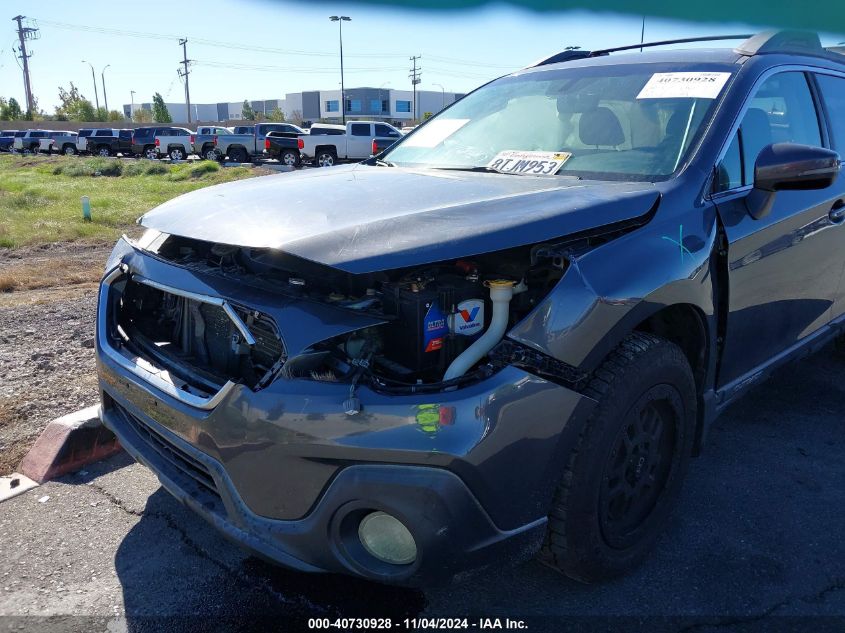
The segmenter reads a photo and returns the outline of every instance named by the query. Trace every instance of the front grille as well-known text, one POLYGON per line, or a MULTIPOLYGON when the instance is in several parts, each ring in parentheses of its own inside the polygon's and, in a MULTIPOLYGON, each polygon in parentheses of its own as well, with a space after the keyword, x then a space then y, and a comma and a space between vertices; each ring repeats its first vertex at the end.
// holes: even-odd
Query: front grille
POLYGON ((180 295, 146 281, 137 282, 131 279, 123 291, 122 300, 118 306, 117 322, 125 334, 125 340, 135 353, 177 376, 183 381, 205 393, 212 393, 228 382, 241 383, 255 390, 267 385, 287 355, 275 322, 267 315, 252 309, 197 295, 180 295), (254 344, 247 344, 247 335, 254 339, 254 344))
POLYGON ((201 463, 179 448, 139 418, 133 415, 124 408, 114 403, 115 407, 127 423, 149 447, 180 473, 199 485, 203 491, 210 493, 219 501, 220 495, 210 471, 201 463))

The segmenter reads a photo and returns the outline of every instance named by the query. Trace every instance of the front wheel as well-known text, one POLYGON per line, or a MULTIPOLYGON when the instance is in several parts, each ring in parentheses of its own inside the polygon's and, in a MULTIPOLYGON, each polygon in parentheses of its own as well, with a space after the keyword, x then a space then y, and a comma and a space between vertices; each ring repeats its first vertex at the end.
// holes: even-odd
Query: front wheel
POLYGON ((567 459, 550 514, 546 540, 540 559, 574 579, 584 582, 605 580, 628 571, 641 562, 657 539, 671 510, 678 498, 691 455, 696 423, 696 389, 689 363, 680 348, 666 340, 650 334, 634 333, 624 340, 595 372, 584 394, 598 401, 598 405, 582 429, 576 446, 567 459))
POLYGON ((95 154, 101 157, 107 157, 111 156, 111 151, 109 147, 105 146, 99 146, 95 154))
POLYGON ((210 161, 216 161, 220 159, 219 155, 217 151, 214 147, 209 147, 211 148, 206 148, 203 152, 203 158, 210 161))
POLYGON ((77 153, 77 149, 72 145, 68 144, 64 146, 63 151, 64 154, 70 156, 74 155, 77 153))
POLYGON ((328 150, 322 150, 316 153, 315 162, 318 167, 329 167, 334 166, 337 162, 337 158, 336 154, 332 151, 328 150))
POLYGON ((171 148, 169 152, 169 156, 171 160, 176 161, 182 160, 185 158, 185 154, 184 150, 180 147, 174 147, 176 148, 171 148))
POLYGON ((248 160, 248 155, 245 149, 241 148, 234 148, 229 151, 229 156, 232 162, 239 163, 246 163, 248 160))
POLYGON ((300 157, 298 152, 291 150, 287 150, 282 153, 281 158, 282 163, 288 166, 297 167, 300 161, 300 157))

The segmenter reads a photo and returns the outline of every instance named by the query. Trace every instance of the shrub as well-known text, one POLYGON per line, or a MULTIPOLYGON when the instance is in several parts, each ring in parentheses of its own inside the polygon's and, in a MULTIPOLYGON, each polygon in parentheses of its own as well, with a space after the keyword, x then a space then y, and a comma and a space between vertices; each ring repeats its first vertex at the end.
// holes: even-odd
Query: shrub
POLYGON ((123 171, 123 165, 121 161, 117 159, 113 159, 98 157, 94 158, 81 160, 70 160, 63 164, 57 165, 52 172, 56 175, 61 174, 70 177, 87 177, 96 176, 119 177, 123 171))

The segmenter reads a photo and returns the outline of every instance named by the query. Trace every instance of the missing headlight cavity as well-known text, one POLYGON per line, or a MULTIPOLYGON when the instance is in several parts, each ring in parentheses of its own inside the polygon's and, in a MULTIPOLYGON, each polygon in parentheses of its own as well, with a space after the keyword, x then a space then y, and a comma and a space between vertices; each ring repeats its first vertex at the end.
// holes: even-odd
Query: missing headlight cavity
POLYGON ((326 340, 287 360, 279 376, 325 382, 367 382, 379 389, 405 391, 433 391, 480 379, 500 367, 487 357, 509 328, 526 316, 554 287, 567 270, 571 258, 638 226, 633 224, 568 237, 563 240, 530 245, 411 268, 396 269, 356 275, 272 249, 235 248, 170 235, 155 247, 156 256, 198 272, 215 274, 274 293, 310 300, 383 319, 385 323, 326 340))
POLYGON ((208 391, 216 390, 227 381, 239 382, 254 389, 265 386, 285 361, 283 345, 273 321, 261 313, 238 306, 229 306, 230 313, 220 305, 173 293, 130 280, 121 297, 117 321, 124 343, 140 356, 156 366, 167 370, 192 385, 208 391))

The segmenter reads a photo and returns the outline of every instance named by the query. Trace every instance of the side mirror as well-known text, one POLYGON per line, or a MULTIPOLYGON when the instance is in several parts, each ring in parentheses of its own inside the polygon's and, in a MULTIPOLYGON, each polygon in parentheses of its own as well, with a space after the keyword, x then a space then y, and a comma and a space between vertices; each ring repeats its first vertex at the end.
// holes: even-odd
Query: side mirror
POLYGON ((771 212, 776 192, 783 190, 813 190, 827 188, 834 183, 839 173, 841 164, 839 155, 834 151, 818 147, 788 143, 778 143, 766 146, 760 152, 755 162, 754 179, 754 187, 746 199, 746 205, 749 213, 755 220, 765 217, 771 212))

